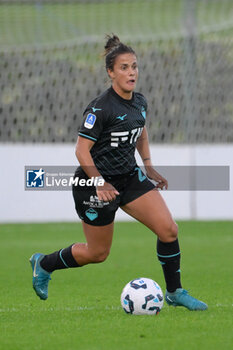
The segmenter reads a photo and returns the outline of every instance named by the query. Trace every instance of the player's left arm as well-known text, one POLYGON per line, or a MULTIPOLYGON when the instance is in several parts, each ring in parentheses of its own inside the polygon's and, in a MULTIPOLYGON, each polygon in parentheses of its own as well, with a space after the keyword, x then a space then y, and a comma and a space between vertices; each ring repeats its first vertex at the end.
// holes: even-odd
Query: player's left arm
POLYGON ((139 153, 145 167, 147 176, 151 179, 157 182, 157 186, 155 187, 162 189, 165 187, 166 189, 168 188, 168 184, 167 180, 158 173, 153 167, 151 160, 151 158, 149 146, 149 142, 148 135, 146 127, 144 127, 141 135, 138 139, 137 142, 136 147, 139 153))

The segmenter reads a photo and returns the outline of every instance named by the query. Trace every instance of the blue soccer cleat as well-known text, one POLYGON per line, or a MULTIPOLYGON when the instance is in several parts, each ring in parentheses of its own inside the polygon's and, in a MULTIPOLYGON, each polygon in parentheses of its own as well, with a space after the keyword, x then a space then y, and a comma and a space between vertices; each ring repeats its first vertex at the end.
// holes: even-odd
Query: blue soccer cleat
POLYGON ((183 306, 187 308, 192 311, 195 310, 205 310, 209 307, 205 303, 189 295, 187 290, 181 289, 183 288, 177 288, 175 292, 171 293, 167 291, 166 290, 165 299, 168 305, 171 305, 175 307, 178 306, 183 306))
POLYGON ((50 279, 51 281, 50 273, 44 270, 40 265, 40 261, 43 259, 44 255, 39 253, 38 253, 31 255, 30 261, 32 268, 33 272, 33 276, 32 280, 33 284, 33 287, 36 293, 40 298, 40 299, 45 300, 48 298, 48 284, 50 279))

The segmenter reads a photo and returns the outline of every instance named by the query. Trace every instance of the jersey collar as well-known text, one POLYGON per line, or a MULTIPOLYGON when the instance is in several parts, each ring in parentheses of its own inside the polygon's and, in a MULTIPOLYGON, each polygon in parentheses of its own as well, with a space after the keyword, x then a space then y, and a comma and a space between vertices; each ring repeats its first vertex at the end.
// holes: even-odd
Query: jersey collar
POLYGON ((114 90, 112 86, 109 89, 110 93, 114 96, 121 102, 126 102, 124 103, 132 104, 134 100, 134 97, 135 95, 133 91, 132 98, 130 100, 122 98, 121 96, 117 94, 115 90, 114 90))

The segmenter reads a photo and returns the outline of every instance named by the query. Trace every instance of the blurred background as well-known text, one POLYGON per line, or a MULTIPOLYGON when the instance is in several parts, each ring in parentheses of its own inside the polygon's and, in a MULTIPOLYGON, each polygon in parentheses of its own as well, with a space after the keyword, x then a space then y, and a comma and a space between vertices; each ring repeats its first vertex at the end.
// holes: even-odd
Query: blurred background
MULTIPOLYGON (((106 34, 114 33, 134 48, 138 56, 140 76, 137 89, 147 97, 149 108, 147 122, 154 165, 233 165, 233 0, 76 0, 71 1, 51 0, 0 0, 0 208, 0 222, 77 220, 70 192, 24 192, 25 181, 24 166, 63 165, 77 165, 74 150, 83 111, 86 105, 109 86, 102 56, 106 34)), ((233 219, 233 191, 169 191, 163 194, 174 216, 183 219, 233 219)), ((129 219, 120 211, 117 218, 121 220, 129 219)))

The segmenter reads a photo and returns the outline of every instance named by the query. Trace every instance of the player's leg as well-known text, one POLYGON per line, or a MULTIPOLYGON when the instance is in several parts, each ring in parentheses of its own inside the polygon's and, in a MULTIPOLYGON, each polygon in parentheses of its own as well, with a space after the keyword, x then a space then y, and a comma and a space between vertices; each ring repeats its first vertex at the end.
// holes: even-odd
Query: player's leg
POLYGON ((32 256, 30 260, 33 271, 33 287, 37 295, 43 300, 48 299, 48 283, 51 278, 50 276, 53 271, 63 269, 79 267, 91 263, 99 263, 105 260, 109 254, 112 242, 113 230, 114 225, 113 222, 111 224, 103 226, 95 226, 89 225, 83 222, 83 228, 86 239, 86 243, 75 243, 66 248, 61 249, 51 254, 46 255, 37 253, 32 256))
MULTIPOLYGON (((118 207, 118 201, 103 203, 99 201, 96 195, 96 190, 94 186, 85 186, 73 185, 73 196, 75 203, 76 210, 83 223, 83 228, 86 239, 86 243, 75 243, 66 248, 61 249, 51 254, 45 255, 38 253, 33 255, 30 260, 33 271, 33 286, 38 296, 42 299, 47 299, 48 295, 48 283, 51 278, 50 276, 53 271, 61 269, 81 267, 82 266, 91 263, 97 263, 105 260, 109 253, 112 241, 115 213, 118 207)), ((81 168, 78 168, 74 176, 87 180, 88 178, 81 168)))
POLYGON ((122 209, 130 215, 145 225, 158 236, 157 245, 157 251, 158 257, 163 269, 168 291, 172 292, 181 287, 180 276, 180 251, 177 236, 178 232, 178 228, 171 215, 167 207, 165 202, 160 194, 158 190, 152 190, 123 206, 122 209))
POLYGON ((204 310, 208 307, 206 304, 188 295, 186 291, 182 289, 180 278, 180 250, 177 236, 178 234, 178 227, 174 221, 165 202, 160 194, 158 190, 152 190, 121 207, 124 211, 145 225, 150 229, 158 236, 157 245, 157 256, 162 266, 167 287, 166 300, 169 305, 177 306, 181 305, 193 310, 204 310))
POLYGON ((166 204, 159 192, 155 189, 147 192, 141 196, 121 207, 127 213, 141 222, 154 232, 158 237, 162 241, 167 243, 172 242, 177 239, 178 231, 178 226, 174 221, 166 204))
POLYGON ((86 223, 82 221, 84 233, 86 238, 87 243, 77 243, 72 246, 72 254, 77 263, 81 266, 91 263, 99 263, 104 261, 108 256, 110 252, 112 241, 114 225, 113 221, 111 224, 103 226, 93 226, 86 223))
POLYGON ((90 263, 98 263, 104 261, 107 257, 110 251, 112 240, 114 224, 113 221, 111 224, 103 226, 95 226, 82 222, 84 232, 86 239, 86 243, 75 243, 70 246, 66 248, 61 249, 49 255, 45 255, 40 264, 46 271, 51 273, 56 270, 69 268, 76 267, 80 267, 86 265, 90 263))

